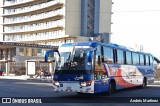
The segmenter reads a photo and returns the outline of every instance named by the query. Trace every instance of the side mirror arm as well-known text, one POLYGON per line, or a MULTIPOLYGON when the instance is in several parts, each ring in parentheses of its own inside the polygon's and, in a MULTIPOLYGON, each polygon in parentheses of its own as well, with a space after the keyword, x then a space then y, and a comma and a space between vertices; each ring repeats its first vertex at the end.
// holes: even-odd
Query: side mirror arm
POLYGON ((87 52, 88 62, 92 62, 92 56, 93 50, 89 50, 88 54, 87 52))
POLYGON ((60 54, 58 50, 49 50, 47 51, 46 52, 44 58, 45 62, 49 61, 48 60, 49 54, 55 52, 57 52, 60 57, 60 54))

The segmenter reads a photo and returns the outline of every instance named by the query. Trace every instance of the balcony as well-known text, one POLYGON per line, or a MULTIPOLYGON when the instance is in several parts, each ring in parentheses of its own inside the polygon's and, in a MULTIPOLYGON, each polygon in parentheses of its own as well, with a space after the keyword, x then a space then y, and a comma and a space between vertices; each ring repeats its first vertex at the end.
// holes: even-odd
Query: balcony
POLYGON ((34 43, 47 42, 52 42, 63 39, 69 38, 74 39, 72 38, 76 38, 68 35, 60 35, 62 36, 57 36, 49 38, 43 39, 39 39, 41 38, 37 39, 29 40, 30 39, 26 40, 20 40, 15 42, 18 42, 29 43, 33 43, 34 41, 34 43))
POLYGON ((4 32, 1 34, 8 35, 12 35, 21 34, 25 34, 38 33, 43 32, 52 31, 63 30, 64 28, 65 27, 58 25, 56 25, 51 27, 39 29, 35 29, 22 31, 21 30, 19 31, 8 32, 4 32))
MULTIPOLYGON (((13 2, 15 3, 11 2, 5 1, 5 3, 2 7, 1 5, 1 8, 14 8, 21 7, 33 4, 38 3, 39 3, 39 0, 27 0, 23 1, 25 0, 21 0, 18 2, 13 2)), ((47 1, 45 0, 41 0, 41 2, 47 1)))
POLYGON ((39 23, 44 22, 51 20, 55 20, 62 19, 64 16, 61 14, 54 14, 50 15, 46 15, 43 17, 31 17, 31 18, 27 20, 23 20, 9 23, 7 22, 1 25, 5 26, 15 26, 16 25, 17 26, 18 25, 31 24, 39 23))
POLYGON ((2 17, 9 17, 22 16, 28 14, 35 14, 43 12, 50 10, 51 10, 63 7, 64 3, 60 2, 55 2, 55 1, 51 3, 49 3, 49 2, 45 5, 41 7, 37 6, 33 7, 34 8, 28 9, 26 11, 26 9, 23 11, 12 13, 10 13, 2 15, 2 17))

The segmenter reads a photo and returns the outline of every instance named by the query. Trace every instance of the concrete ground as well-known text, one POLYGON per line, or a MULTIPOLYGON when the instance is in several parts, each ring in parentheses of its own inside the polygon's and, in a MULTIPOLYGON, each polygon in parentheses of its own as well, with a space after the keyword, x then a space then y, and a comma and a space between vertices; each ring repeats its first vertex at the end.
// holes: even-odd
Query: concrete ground
POLYGON ((24 75, 20 76, 8 75, 4 75, 6 76, 0 76, 0 79, 11 79, 22 80, 26 80, 37 81, 44 82, 49 83, 47 82, 51 83, 52 82, 52 78, 51 77, 43 78, 38 78, 40 77, 37 78, 33 77, 33 78, 29 76, 24 75))

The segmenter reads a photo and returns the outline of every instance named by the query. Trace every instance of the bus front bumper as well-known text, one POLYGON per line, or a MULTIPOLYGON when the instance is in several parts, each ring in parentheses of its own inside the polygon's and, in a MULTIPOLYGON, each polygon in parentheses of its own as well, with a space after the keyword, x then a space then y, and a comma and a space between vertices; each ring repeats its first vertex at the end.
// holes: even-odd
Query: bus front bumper
POLYGON ((54 83, 53 86, 53 91, 58 92, 74 92, 89 93, 94 93, 94 83, 92 82, 90 86, 81 86, 79 82, 75 82, 61 81, 62 82, 58 82, 60 83, 56 85, 54 83))

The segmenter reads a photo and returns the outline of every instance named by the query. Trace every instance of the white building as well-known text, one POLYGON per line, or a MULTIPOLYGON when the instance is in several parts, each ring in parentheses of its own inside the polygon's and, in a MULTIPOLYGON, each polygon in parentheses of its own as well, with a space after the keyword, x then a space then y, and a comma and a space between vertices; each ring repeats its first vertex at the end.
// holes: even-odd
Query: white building
MULTIPOLYGON (((30 43, 47 45, 51 45, 58 46, 64 43, 81 41, 87 40, 91 37, 96 33, 101 33, 106 32, 110 34, 111 28, 111 17, 112 11, 111 13, 112 0, 4 0, 1 3, 1 8, 3 8, 3 14, 1 15, 3 19, 2 23, 3 29, 1 29, 1 38, 6 42, 17 42, 30 43)), ((24 57, 30 56, 32 57, 43 56, 44 50, 35 48, 36 49, 30 48, 23 48, 15 47, 17 48, 5 47, 0 46, 0 60, 4 59, 6 60, 15 58, 18 54, 19 56, 24 57)), ((108 42, 111 40, 107 39, 105 40, 108 42)))

